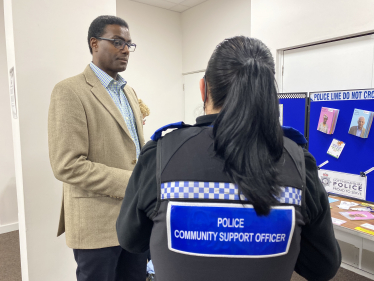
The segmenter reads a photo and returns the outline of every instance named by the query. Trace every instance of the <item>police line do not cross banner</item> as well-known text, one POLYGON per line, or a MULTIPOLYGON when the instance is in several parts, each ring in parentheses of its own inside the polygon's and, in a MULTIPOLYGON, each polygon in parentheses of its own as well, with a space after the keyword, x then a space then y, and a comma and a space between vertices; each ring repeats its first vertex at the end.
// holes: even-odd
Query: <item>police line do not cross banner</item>
POLYGON ((367 89, 363 90, 340 91, 320 92, 310 93, 310 97, 311 101, 315 102, 322 101, 337 101, 358 100, 374 100, 374 89, 367 89))

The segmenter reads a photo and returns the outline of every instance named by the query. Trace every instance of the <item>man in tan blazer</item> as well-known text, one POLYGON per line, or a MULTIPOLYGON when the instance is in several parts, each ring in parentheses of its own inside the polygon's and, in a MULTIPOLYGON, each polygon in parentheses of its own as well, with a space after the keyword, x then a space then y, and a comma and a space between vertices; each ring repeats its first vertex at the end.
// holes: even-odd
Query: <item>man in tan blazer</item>
POLYGON ((91 23, 88 33, 88 41, 93 60, 82 73, 57 84, 52 93, 48 121, 48 130, 50 161, 55 177, 63 183, 63 197, 58 236, 65 232, 67 245, 73 249, 77 265, 77 281, 100 281, 145 280, 146 264, 146 254, 140 255, 132 254, 122 249, 119 245, 116 233, 116 222, 127 185, 144 142, 142 116, 135 92, 118 73, 126 69, 130 52, 135 50, 136 45, 132 43, 127 23, 122 19, 111 16, 100 16, 91 23))

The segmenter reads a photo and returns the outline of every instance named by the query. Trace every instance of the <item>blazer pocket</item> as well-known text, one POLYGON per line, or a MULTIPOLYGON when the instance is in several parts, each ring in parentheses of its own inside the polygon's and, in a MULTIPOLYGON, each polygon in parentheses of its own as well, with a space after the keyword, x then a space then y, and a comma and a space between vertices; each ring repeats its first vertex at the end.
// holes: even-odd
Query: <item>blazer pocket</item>
POLYGON ((104 195, 100 194, 90 191, 85 190, 74 186, 71 186, 72 193, 72 197, 77 198, 82 198, 99 197, 109 197, 108 195, 104 195))

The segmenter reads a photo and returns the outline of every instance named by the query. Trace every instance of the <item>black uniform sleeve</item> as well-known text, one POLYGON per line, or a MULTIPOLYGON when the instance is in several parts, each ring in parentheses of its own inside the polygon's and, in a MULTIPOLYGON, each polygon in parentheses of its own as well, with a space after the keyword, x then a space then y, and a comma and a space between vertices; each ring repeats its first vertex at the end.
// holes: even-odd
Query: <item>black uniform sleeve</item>
POLYGON ((156 160, 157 143, 150 140, 143 148, 139 157, 138 162, 134 169, 128 184, 116 225, 118 240, 122 248, 123 248, 132 253, 142 253, 149 249, 149 243, 153 225, 153 221, 149 219, 154 209, 157 202, 156 160))
POLYGON ((327 194, 318 176, 318 171, 314 157, 308 152, 304 150, 306 169, 306 213, 311 221, 302 228, 301 238, 300 253, 295 268, 296 272, 308 280, 322 281, 323 280, 330 280, 336 273, 340 266, 341 260, 341 255, 340 248, 334 234, 330 211, 330 207, 327 194))

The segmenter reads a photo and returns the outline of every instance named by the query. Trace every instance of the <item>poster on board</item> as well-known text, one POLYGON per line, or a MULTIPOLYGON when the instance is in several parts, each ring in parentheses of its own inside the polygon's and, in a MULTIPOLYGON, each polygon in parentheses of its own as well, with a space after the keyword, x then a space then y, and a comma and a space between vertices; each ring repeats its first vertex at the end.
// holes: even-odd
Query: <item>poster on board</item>
POLYGON ((345 173, 327 170, 321 169, 318 172, 321 181, 325 188, 327 192, 345 196, 350 197, 356 198, 362 200, 366 200, 367 177, 363 177, 359 175, 345 173))
POLYGON ((353 116, 351 120, 350 128, 348 133, 358 137, 365 138, 367 138, 370 131, 371 125, 373 120, 374 112, 364 110, 355 108, 353 114, 353 116))

